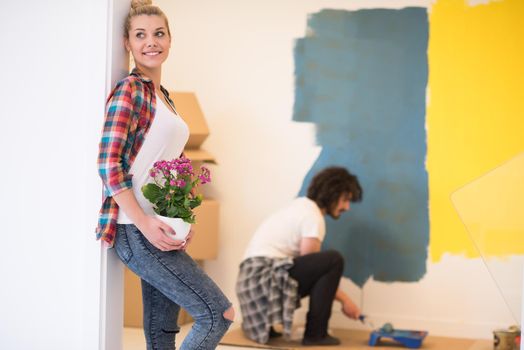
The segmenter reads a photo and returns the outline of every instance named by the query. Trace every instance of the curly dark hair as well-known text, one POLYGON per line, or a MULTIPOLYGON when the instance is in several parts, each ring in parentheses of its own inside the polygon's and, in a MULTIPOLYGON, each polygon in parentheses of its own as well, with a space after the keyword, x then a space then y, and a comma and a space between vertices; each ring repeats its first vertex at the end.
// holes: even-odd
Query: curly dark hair
POLYGON ((326 209, 330 210, 338 201, 343 194, 351 194, 350 198, 351 202, 358 202, 362 200, 363 196, 363 191, 356 176, 350 173, 346 168, 336 166, 332 166, 323 169, 314 176, 308 188, 307 197, 315 202, 322 209, 326 209))

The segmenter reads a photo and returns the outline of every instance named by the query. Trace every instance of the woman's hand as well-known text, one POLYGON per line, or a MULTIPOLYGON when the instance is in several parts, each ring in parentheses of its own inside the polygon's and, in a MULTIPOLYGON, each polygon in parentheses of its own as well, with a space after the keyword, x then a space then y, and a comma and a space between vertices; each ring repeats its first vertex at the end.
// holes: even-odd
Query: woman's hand
POLYGON ((343 314, 352 319, 358 319, 361 313, 359 308, 348 298, 343 301, 341 310, 343 314))
POLYGON ((118 205, 142 233, 151 244, 160 250, 165 251, 169 251, 183 249, 184 241, 171 239, 166 233, 170 233, 174 235, 174 230, 169 226, 160 220, 153 216, 146 215, 138 203, 132 189, 127 189, 113 196, 118 205))
POLYGON ((192 224, 190 231, 187 236, 185 240, 185 244, 183 246, 182 250, 187 250, 187 248, 195 233, 195 231, 192 224))
POLYGON ((175 235, 175 231, 171 227, 155 217, 146 215, 136 225, 137 227, 151 244, 162 251, 184 250, 188 240, 175 240, 169 237, 167 234, 175 235))

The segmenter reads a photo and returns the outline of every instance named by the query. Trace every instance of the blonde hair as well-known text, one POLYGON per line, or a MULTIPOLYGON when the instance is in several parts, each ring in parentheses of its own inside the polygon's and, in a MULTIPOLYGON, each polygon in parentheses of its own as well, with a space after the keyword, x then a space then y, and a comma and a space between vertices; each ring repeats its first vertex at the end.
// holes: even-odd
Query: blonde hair
POLYGON ((129 32, 132 18, 141 15, 156 15, 161 17, 164 19, 169 37, 171 37, 168 21, 167 17, 159 7, 152 5, 152 0, 132 0, 131 5, 131 9, 125 21, 124 28, 124 35, 127 40, 129 37, 129 32))

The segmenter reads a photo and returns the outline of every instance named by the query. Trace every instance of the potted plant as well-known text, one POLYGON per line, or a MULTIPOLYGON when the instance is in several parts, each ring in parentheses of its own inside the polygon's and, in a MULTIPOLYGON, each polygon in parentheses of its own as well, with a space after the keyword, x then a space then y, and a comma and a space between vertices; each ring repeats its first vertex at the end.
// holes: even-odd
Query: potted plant
POLYGON ((153 178, 154 182, 148 183, 141 188, 143 194, 152 204, 157 217, 172 227, 176 234, 170 235, 173 239, 184 240, 191 228, 191 224, 195 223, 195 216, 192 210, 201 204, 203 198, 201 194, 197 195, 195 190, 197 186, 205 184, 211 181, 209 169, 202 166, 199 173, 195 173, 190 159, 183 156, 169 161, 163 160, 155 162, 149 174, 153 178))

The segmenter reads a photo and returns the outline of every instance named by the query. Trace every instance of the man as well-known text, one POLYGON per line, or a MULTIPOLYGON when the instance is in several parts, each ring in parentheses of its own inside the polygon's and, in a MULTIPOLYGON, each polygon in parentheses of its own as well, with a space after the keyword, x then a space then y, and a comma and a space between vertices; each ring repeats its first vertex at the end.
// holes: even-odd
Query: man
POLYGON ((302 344, 307 345, 337 345, 341 342, 327 333, 333 301, 338 300, 342 306, 342 312, 351 319, 358 319, 360 311, 347 294, 338 288, 344 265, 343 257, 336 250, 320 251, 325 234, 325 222, 324 217, 328 215, 336 219, 344 212, 350 210, 350 202, 361 201, 363 192, 357 178, 342 167, 328 167, 315 175, 308 188, 307 197, 296 198, 287 206, 267 218, 255 232, 248 246, 241 265, 236 287, 236 291, 240 302, 243 319, 242 328, 247 337, 260 343, 266 343, 270 337, 281 335, 273 330, 272 324, 282 323, 285 335, 290 336, 294 310, 299 306, 299 299, 309 295, 310 301, 302 344))

